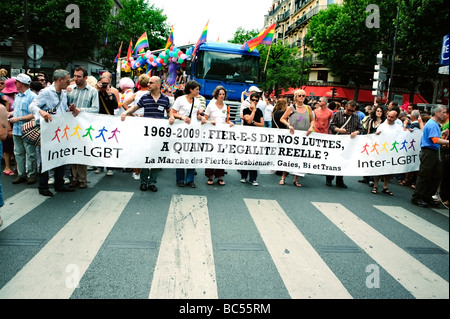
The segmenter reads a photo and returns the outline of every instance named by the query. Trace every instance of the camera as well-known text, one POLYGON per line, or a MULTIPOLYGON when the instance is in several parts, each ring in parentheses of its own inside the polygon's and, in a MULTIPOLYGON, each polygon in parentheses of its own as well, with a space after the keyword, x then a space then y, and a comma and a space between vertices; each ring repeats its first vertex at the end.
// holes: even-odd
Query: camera
POLYGON ((107 89, 109 84, 107 83, 102 83, 102 88, 106 89, 106 87, 107 89))

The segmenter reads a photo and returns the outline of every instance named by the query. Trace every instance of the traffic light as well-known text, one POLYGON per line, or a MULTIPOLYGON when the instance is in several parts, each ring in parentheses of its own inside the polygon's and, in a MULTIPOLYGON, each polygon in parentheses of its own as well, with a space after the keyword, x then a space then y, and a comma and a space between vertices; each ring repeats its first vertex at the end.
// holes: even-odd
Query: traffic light
POLYGON ((385 89, 385 82, 387 78, 386 74, 388 70, 387 69, 387 68, 382 66, 383 55, 381 51, 377 54, 376 59, 377 57, 377 63, 374 68, 373 85, 373 89, 372 94, 373 96, 382 97, 382 93, 385 89))

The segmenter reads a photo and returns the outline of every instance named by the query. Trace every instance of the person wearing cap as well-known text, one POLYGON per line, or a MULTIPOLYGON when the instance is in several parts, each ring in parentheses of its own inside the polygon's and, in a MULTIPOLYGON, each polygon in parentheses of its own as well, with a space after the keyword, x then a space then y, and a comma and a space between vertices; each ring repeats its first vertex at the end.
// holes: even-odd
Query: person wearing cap
POLYGON ((264 115, 267 104, 265 100, 265 97, 262 90, 255 86, 251 86, 249 89, 248 94, 246 91, 242 92, 241 96, 241 100, 240 117, 243 125, 244 123, 244 119, 243 110, 251 106, 250 95, 253 93, 257 93, 259 97, 259 102, 258 100, 257 108, 261 110, 263 114, 264 115), (249 96, 245 99, 244 100, 245 95, 249 96))
MULTIPOLYGON (((3 151, 3 156, 5 163, 5 168, 3 174, 11 176, 15 175, 15 174, 11 167, 11 163, 13 156, 14 149, 14 145, 12 137, 12 128, 10 123, 9 129, 9 133, 7 139, 2 141, 3 151)), ((15 78, 9 78, 4 83, 4 87, 2 91, 4 99, 6 100, 6 109, 9 116, 13 115, 14 106, 13 105, 15 96, 18 92, 14 82, 16 82, 15 78)))
POLYGON ((13 132, 14 152, 18 174, 17 178, 12 181, 13 184, 18 184, 26 181, 29 184, 33 184, 37 182, 37 166, 36 147, 34 144, 28 143, 22 139, 22 125, 34 118, 33 114, 29 110, 29 106, 36 96, 37 95, 30 90, 31 79, 28 75, 21 73, 16 78, 15 85, 19 93, 16 96, 14 106, 13 117, 8 120, 13 124, 13 132))

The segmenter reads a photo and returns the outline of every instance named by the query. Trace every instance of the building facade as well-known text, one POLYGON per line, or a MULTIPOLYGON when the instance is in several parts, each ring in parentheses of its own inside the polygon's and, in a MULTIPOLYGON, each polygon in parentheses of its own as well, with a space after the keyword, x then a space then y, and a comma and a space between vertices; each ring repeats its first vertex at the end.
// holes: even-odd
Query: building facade
POLYGON ((300 58, 305 59, 309 59, 312 65, 309 75, 309 82, 324 83, 338 83, 340 79, 332 76, 328 69, 316 57, 309 49, 305 37, 308 30, 309 21, 313 16, 317 15, 319 11, 326 9, 330 4, 342 4, 343 0, 274 0, 268 13, 264 18, 264 24, 266 28, 274 23, 277 23, 274 38, 274 43, 280 42, 300 49, 300 58))

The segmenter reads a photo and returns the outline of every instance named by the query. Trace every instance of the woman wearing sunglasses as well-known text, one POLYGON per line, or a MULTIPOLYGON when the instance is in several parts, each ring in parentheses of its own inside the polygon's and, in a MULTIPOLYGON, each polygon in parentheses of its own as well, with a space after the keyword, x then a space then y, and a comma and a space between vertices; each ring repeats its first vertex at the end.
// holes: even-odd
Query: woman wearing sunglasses
MULTIPOLYGON (((264 116, 260 108, 256 108, 260 98, 259 94, 255 92, 250 94, 250 105, 243 110, 243 120, 244 118, 243 125, 246 126, 251 126, 264 127, 264 116)), ((257 170, 240 170, 241 178, 241 183, 245 183, 249 175, 249 182, 254 186, 258 186, 258 182, 256 181, 257 177, 257 170)))
MULTIPOLYGON (((306 131, 307 136, 315 130, 315 121, 314 114, 311 108, 305 102, 306 96, 306 92, 303 90, 298 90, 294 92, 294 105, 287 108, 280 121, 287 126, 291 134, 294 134, 295 130, 299 130, 306 131)), ((294 175, 293 183, 297 188, 302 186, 298 181, 298 175, 294 175)), ((283 172, 282 177, 279 183, 281 185, 285 185, 285 179, 288 173, 289 172, 283 172)))

